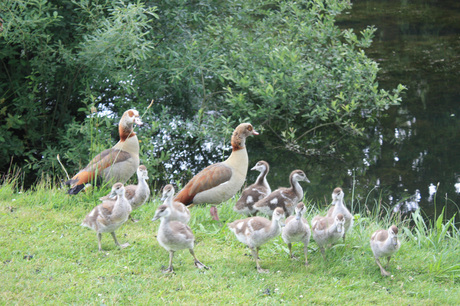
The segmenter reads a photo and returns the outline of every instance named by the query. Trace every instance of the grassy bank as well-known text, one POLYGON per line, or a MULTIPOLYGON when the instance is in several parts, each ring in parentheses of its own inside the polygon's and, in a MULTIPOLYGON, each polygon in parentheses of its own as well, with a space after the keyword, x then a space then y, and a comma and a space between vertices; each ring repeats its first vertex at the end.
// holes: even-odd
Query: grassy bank
MULTIPOLYGON (((155 237, 159 222, 150 222, 160 201, 155 197, 133 214, 139 223, 128 222, 116 232, 119 242, 132 244, 127 248, 120 250, 116 248, 110 235, 104 233, 102 242, 103 252, 98 252, 96 233, 79 225, 86 214, 96 205, 103 191, 69 196, 62 190, 40 186, 28 192, 17 192, 14 182, 5 182, 0 188, 0 251, 1 279, 0 300, 2 304, 58 304, 65 303, 88 304, 152 304, 156 303, 219 304, 227 303, 242 304, 269 304, 278 303, 301 304, 309 303, 324 304, 457 304, 460 300, 460 232, 447 220, 440 220, 431 226, 425 227, 422 217, 417 213, 412 223, 379 218, 380 211, 358 212, 354 227, 345 244, 340 244, 326 251, 328 262, 324 261, 314 241, 309 244, 309 266, 304 268, 302 246, 295 243, 293 248, 299 260, 289 260, 287 248, 280 236, 263 246, 260 255, 262 267, 270 270, 270 274, 258 274, 249 252, 229 231, 225 223, 241 217, 231 210, 235 202, 231 200, 219 206, 219 212, 222 222, 211 221, 208 207, 193 207, 191 225, 198 243, 195 249, 196 256, 211 269, 204 271, 197 270, 188 251, 177 252, 174 261, 176 275, 165 275, 161 271, 168 263, 168 254, 158 243, 155 237), (369 238, 376 229, 387 228, 390 222, 395 222, 401 230, 402 248, 392 259, 389 270, 394 275, 384 279, 375 263, 369 244, 369 238)), ((315 203, 307 203, 309 222, 318 212, 325 213, 325 207, 317 208, 315 203)), ((345 199, 349 204, 349 195, 345 199)))

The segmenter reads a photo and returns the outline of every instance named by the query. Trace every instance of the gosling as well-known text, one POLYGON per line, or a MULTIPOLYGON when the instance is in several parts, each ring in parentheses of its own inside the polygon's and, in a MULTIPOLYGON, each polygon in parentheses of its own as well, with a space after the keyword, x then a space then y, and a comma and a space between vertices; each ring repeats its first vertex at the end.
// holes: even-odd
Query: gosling
POLYGON ((345 218, 342 214, 339 214, 333 218, 331 217, 325 217, 317 216, 313 218, 312 223, 312 234, 314 239, 318 245, 320 249, 324 259, 326 260, 325 251, 325 246, 329 244, 333 244, 343 238, 345 218))
POLYGON ((112 192, 117 196, 117 200, 105 200, 99 205, 94 208, 85 218, 81 225, 87 227, 96 231, 98 239, 98 247, 99 251, 102 251, 101 243, 102 233, 106 232, 110 232, 116 245, 123 248, 130 245, 125 243, 122 247, 118 242, 114 232, 126 222, 132 210, 132 208, 125 196, 125 189, 122 183, 115 183, 112 188, 112 192))
POLYGON ((273 238, 279 235, 281 231, 281 227, 283 226, 282 221, 285 215, 283 208, 277 207, 273 212, 271 221, 263 217, 257 216, 234 221, 228 225, 229 229, 233 232, 238 240, 249 247, 256 262, 256 268, 259 273, 268 273, 268 270, 262 269, 259 262, 258 249, 259 247, 273 238))
POLYGON ((400 247, 400 241, 397 236, 398 232, 398 228, 393 224, 388 230, 381 229, 376 231, 371 237, 370 241, 370 245, 373 252, 376 264, 379 266, 382 276, 390 276, 390 273, 383 268, 379 260, 380 257, 387 257, 387 262, 386 269, 388 269, 389 263, 392 255, 398 251, 400 247))
POLYGON ((181 222, 187 225, 191 218, 189 209, 182 203, 177 201, 173 201, 173 199, 175 192, 173 185, 169 184, 164 187, 161 200, 165 202, 162 203, 170 208, 170 213, 169 220, 173 221, 174 220, 181 222))
POLYGON ((345 220, 344 229, 343 240, 345 243, 345 238, 347 233, 352 229, 354 218, 350 212, 345 205, 343 200, 344 198, 344 194, 343 190, 339 187, 338 187, 333 190, 332 197, 332 204, 331 202, 332 207, 328 211, 327 216, 332 218, 340 214, 344 215, 345 220))
POLYGON ((159 244, 169 252, 169 265, 167 269, 162 272, 167 273, 173 273, 174 269, 172 263, 175 252, 184 249, 189 249, 190 254, 193 256, 195 266, 200 269, 207 269, 209 268, 199 261, 195 255, 194 250, 194 236, 191 228, 187 225, 181 222, 173 220, 170 220, 171 210, 169 206, 163 204, 158 207, 152 221, 156 221, 157 219, 161 219, 157 237, 159 244))
POLYGON ((285 222, 285 226, 282 230, 282 238, 289 248, 290 258, 294 258, 292 252, 292 242, 302 242, 304 247, 305 265, 308 265, 307 252, 308 254, 308 246, 310 239, 311 235, 311 231, 307 221, 303 216, 306 212, 306 208, 303 202, 297 204, 295 211, 295 215, 288 217, 285 222))
MULTIPOLYGON (((125 195, 127 199, 133 210, 135 210, 141 206, 146 203, 150 195, 150 189, 147 183, 148 178, 148 172, 146 166, 140 165, 137 170, 138 184, 136 185, 129 185, 125 186, 125 195)), ((113 199, 111 200, 116 200, 116 194, 112 191, 107 195, 100 198, 101 201, 108 200, 113 199)), ((130 216, 129 218, 134 222, 138 222, 135 220, 130 216)))
POLYGON ((251 185, 244 189, 239 200, 237 202, 233 208, 235 212, 246 215, 253 216, 257 214, 257 210, 253 207, 256 202, 266 197, 271 193, 271 189, 266 178, 269 171, 269 164, 265 161, 258 161, 254 167, 250 170, 256 170, 260 172, 254 184, 251 185))

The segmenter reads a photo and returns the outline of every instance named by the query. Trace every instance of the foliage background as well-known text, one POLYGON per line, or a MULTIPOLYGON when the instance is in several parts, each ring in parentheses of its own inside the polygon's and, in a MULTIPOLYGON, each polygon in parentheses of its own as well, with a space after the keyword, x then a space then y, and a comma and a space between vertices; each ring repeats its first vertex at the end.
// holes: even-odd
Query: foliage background
POLYGON ((341 30, 334 24, 335 16, 351 5, 348 1, 211 1, 120 1, 60 0, 12 1, 8 0, 1 3, 2 30, 0 38, 0 98, 1 152, 0 171, 6 173, 13 167, 24 168, 26 186, 45 174, 61 180, 64 176, 55 156, 60 155, 69 172, 75 172, 99 152, 118 141, 115 126, 124 110, 134 107, 140 111, 148 125, 139 131, 142 151, 141 162, 146 163, 155 182, 187 180, 197 169, 226 156, 230 135, 235 125, 242 121, 251 121, 263 134, 253 145, 277 156, 280 149, 311 157, 313 163, 326 158, 337 158, 349 163, 362 153, 363 146, 379 147, 373 136, 374 126, 383 110, 399 103, 403 86, 399 86, 390 92, 380 89, 376 80, 378 65, 364 54, 364 49, 370 45, 375 28, 369 27, 357 34, 350 30, 341 30), (153 107, 147 108, 153 99, 153 107))

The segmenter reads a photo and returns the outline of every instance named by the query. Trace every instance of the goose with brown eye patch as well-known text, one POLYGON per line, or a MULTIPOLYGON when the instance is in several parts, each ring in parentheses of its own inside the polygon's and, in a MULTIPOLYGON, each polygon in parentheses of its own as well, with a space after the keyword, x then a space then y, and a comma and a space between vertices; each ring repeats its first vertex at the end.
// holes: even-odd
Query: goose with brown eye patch
MULTIPOLYGON (((193 204, 219 204, 233 197, 241 188, 245 182, 248 166, 248 156, 245 144, 247 137, 258 134, 249 123, 241 123, 234 131, 231 139, 232 151, 231 155, 223 162, 214 164, 207 167, 193 177, 176 196, 174 200, 182 203, 187 206, 193 204)), ((213 205, 211 208, 211 214, 214 220, 219 220, 217 210, 213 205)))
POLYGON ((98 247, 99 251, 102 251, 101 243, 102 233, 110 232, 116 245, 123 248, 130 245, 128 244, 120 245, 117 240, 115 233, 116 230, 127 221, 132 210, 131 206, 125 196, 125 189, 122 183, 117 183, 112 186, 112 191, 116 196, 116 200, 105 200, 99 205, 94 208, 85 218, 81 225, 87 227, 96 231, 98 239, 98 247))
POLYGON ((353 226, 354 216, 350 212, 345 205, 343 200, 344 198, 344 194, 343 190, 339 187, 338 187, 333 190, 331 207, 328 211, 327 216, 330 217, 334 217, 338 215, 338 214, 342 214, 345 218, 345 222, 344 226, 345 232, 343 236, 343 240, 345 243, 345 237, 348 232, 350 232, 353 226))
POLYGON ((261 268, 259 261, 258 251, 259 247, 280 234, 282 225, 284 226, 282 220, 285 216, 284 212, 282 208, 276 208, 272 216, 272 220, 271 221, 263 217, 258 216, 234 221, 234 222, 228 224, 229 229, 233 232, 238 240, 249 247, 256 262, 256 268, 259 273, 266 273, 269 271, 261 268))
POLYGON ((130 109, 125 112, 119 122, 119 134, 120 138, 119 142, 110 149, 105 150, 93 158, 85 168, 81 170, 73 177, 64 184, 72 186, 68 191, 69 194, 77 194, 84 188, 85 184, 101 179, 105 182, 117 182, 126 183, 136 171, 139 166, 139 141, 133 129, 133 124, 141 125, 143 124, 139 116, 138 110, 130 109))
POLYGON ((399 250, 401 244, 398 238, 398 229, 394 224, 387 230, 382 229, 373 233, 370 240, 370 245, 373 252, 376 264, 379 266, 382 276, 389 276, 392 274, 387 271, 391 257, 394 254, 399 250), (386 269, 384 269, 379 260, 380 257, 387 257, 387 262, 386 269))
MULTIPOLYGON (((137 171, 138 183, 137 185, 129 185, 125 186, 125 195, 133 210, 137 209, 145 203, 148 199, 150 195, 150 189, 148 185, 146 180, 149 180, 147 168, 143 165, 139 166, 137 171)), ((116 193, 112 190, 108 195, 100 198, 101 201, 108 200, 113 199, 111 200, 116 200, 116 193)), ((130 219, 135 222, 138 222, 132 218, 130 214, 130 219)))
POLYGON ((291 172, 289 179, 291 185, 289 188, 281 187, 274 191, 266 197, 258 201, 254 204, 254 208, 264 214, 271 216, 273 212, 276 207, 281 207, 285 212, 287 216, 292 215, 298 202, 301 201, 304 195, 303 190, 299 182, 300 181, 310 182, 302 170, 295 170, 291 172))
POLYGON ((188 249, 190 253, 193 257, 195 266, 200 269, 207 269, 209 268, 199 261, 195 255, 194 250, 194 236, 190 227, 184 223, 170 219, 171 213, 171 208, 168 206, 163 204, 158 207, 152 221, 161 220, 158 230, 157 239, 160 245, 168 251, 170 255, 169 260, 169 265, 167 269, 162 272, 167 273, 174 273, 173 263, 174 252, 184 249, 188 249))
POLYGON ((341 214, 339 214, 333 218, 329 217, 315 216, 312 221, 312 232, 313 238, 318 245, 320 249, 323 256, 324 260, 326 260, 325 251, 325 246, 334 244, 343 238, 344 231, 345 217, 341 214))
POLYGON ((264 161, 260 161, 250 170, 255 170, 260 172, 254 184, 251 185, 244 189, 239 200, 237 202, 233 208, 235 212, 246 215, 254 215, 258 212, 253 206, 256 202, 266 197, 271 193, 271 189, 266 178, 269 171, 269 164, 264 161))

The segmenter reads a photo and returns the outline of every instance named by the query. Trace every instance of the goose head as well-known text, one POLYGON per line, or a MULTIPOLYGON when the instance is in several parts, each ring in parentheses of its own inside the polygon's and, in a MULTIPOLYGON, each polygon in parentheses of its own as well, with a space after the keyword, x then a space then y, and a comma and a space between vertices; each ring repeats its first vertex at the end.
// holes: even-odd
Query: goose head
POLYGON ((295 170, 291 172, 290 177, 291 181, 304 181, 308 183, 310 183, 309 179, 306 177, 305 173, 301 170, 295 170))
POLYGON ((235 128, 235 129, 232 136, 231 142, 233 150, 237 150, 241 149, 245 147, 245 142, 247 137, 254 135, 260 135, 258 134, 250 123, 243 123, 239 125, 235 128))
POLYGON ((342 201, 344 197, 344 193, 342 189, 339 187, 338 187, 334 189, 332 195, 332 201, 331 205, 336 205, 334 204, 338 201, 342 201))
POLYGON ((343 214, 339 214, 335 217, 336 229, 337 227, 337 232, 340 233, 344 231, 345 218, 344 218, 343 214))
POLYGON ((283 221, 284 217, 285 219, 285 214, 284 210, 280 207, 277 207, 274 211, 272 217, 272 219, 276 221, 281 227, 284 227, 285 225, 283 221))
POLYGON ((170 208, 166 205, 163 204, 158 207, 152 220, 150 221, 155 221, 159 219, 164 217, 168 217, 171 213, 170 208))
POLYGON ((169 198, 172 198, 174 196, 175 190, 173 186, 174 185, 168 184, 163 188, 163 192, 162 195, 161 200, 164 201, 169 198))
POLYGON ((303 202, 299 202, 295 208, 296 218, 296 220, 300 220, 305 212, 306 212, 306 208, 304 203, 303 202))
POLYGON ((126 122, 126 123, 131 125, 135 124, 139 126, 143 125, 143 123, 141 119, 138 111, 134 109, 130 109, 124 112, 122 119, 126 122))
POLYGON ((395 225, 392 225, 388 230, 389 238, 390 238, 392 243, 394 247, 396 247, 398 243, 398 237, 397 235, 399 230, 398 229, 395 225))
POLYGON ((149 180, 148 173, 147 169, 144 165, 140 165, 137 170, 137 175, 139 179, 149 180))
POLYGON ((268 163, 264 161, 258 161, 254 167, 252 168, 251 169, 251 170, 255 170, 261 172, 261 173, 265 171, 268 171, 269 167, 268 163))
POLYGON ((133 109, 128 109, 130 110, 125 111, 121 119, 120 118, 119 129, 120 140, 123 141, 132 136, 136 135, 137 134, 133 131, 133 127, 134 123, 135 123, 140 126, 144 124, 140 118, 139 113, 137 110, 133 109))
POLYGON ((125 189, 123 184, 119 182, 117 183, 115 183, 112 187, 111 193, 109 195, 110 198, 113 199, 126 196, 125 195, 125 189))

